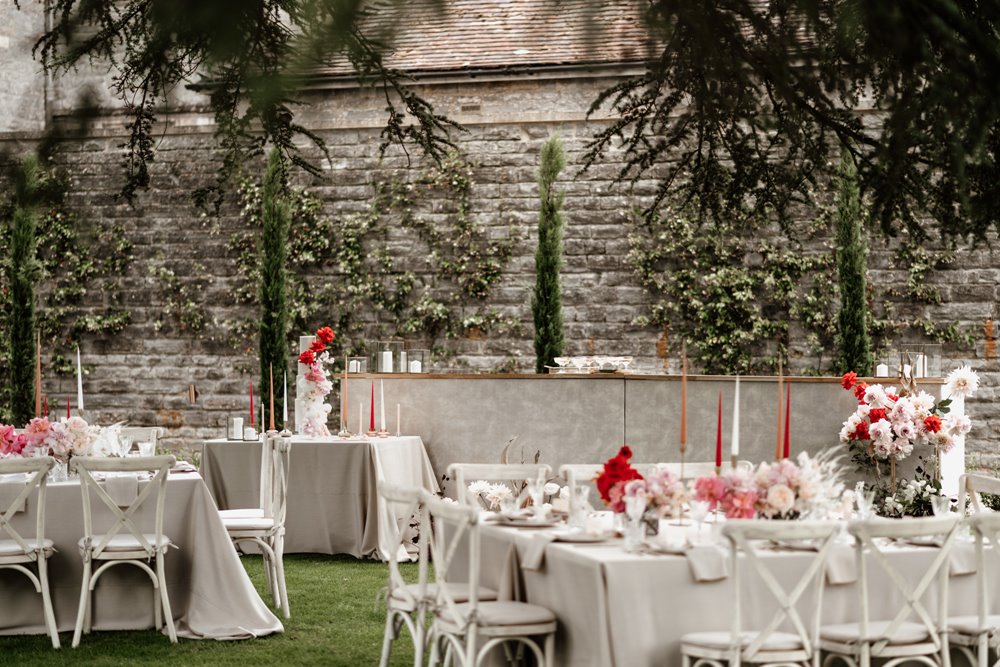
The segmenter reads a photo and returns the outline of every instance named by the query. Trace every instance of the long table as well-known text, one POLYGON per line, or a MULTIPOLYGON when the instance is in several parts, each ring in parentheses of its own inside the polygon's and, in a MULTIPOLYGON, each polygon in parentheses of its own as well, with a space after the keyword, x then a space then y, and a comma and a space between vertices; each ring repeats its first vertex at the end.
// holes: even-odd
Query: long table
MULTIPOLYGON (((413 436, 351 440, 293 437, 288 489, 285 552, 291 553, 349 554, 358 557, 376 557, 386 560, 391 542, 392 522, 399 524, 409 518, 395 515, 399 508, 392 508, 377 494, 377 483, 382 480, 403 486, 422 487, 436 492, 439 487, 421 438, 413 436)), ((210 439, 204 444, 201 472, 220 509, 259 507, 261 443, 210 439)), ((408 558, 402 550, 398 557, 408 558)))
MULTIPOLYGON (((178 635, 185 638, 244 639, 283 631, 283 626, 259 596, 242 565, 201 476, 193 473, 171 474, 167 481, 163 531, 178 548, 168 550, 165 561, 169 597, 178 635)), ((74 630, 82 577, 82 561, 77 544, 84 531, 79 480, 48 484, 45 536, 53 540, 56 552, 50 557, 48 571, 57 626, 61 633, 74 630)), ((150 628, 153 624, 153 588, 146 574, 134 566, 115 566, 102 575, 94 593, 93 622, 94 630, 125 630, 150 628)), ((4 570, 0 572, 0 634, 45 634, 41 597, 22 574, 4 570)), ((30 497, 23 512, 16 513, 11 524, 24 535, 34 535, 37 508, 34 495, 30 497)), ((137 521, 152 530, 156 500, 152 498, 136 513, 137 521)), ((114 517, 98 502, 92 503, 95 528, 110 524, 114 517)))
MULTIPOLYGON (((578 667, 634 667, 681 664, 680 639, 687 632, 730 630, 733 581, 728 578, 713 582, 695 582, 685 556, 625 553, 620 540, 601 544, 549 543, 545 548, 543 565, 537 570, 522 569, 521 562, 538 530, 482 525, 482 560, 480 584, 498 590, 502 598, 523 600, 546 607, 557 615, 556 664, 578 667)), ((823 624, 860 621, 859 595, 855 585, 826 585, 822 605, 823 624)), ((789 550, 772 550, 765 555, 777 577, 786 584, 798 580, 815 553, 789 550)), ((743 616, 750 628, 768 622, 779 607, 756 577, 743 577, 753 612, 743 616)), ((909 581, 919 580, 935 551, 918 547, 897 547, 891 551, 892 562, 909 581)), ((951 615, 975 614, 975 575, 952 576, 949 597, 951 615)), ((891 617, 903 602, 901 597, 884 578, 871 581, 879 592, 872 610, 873 618, 891 617)), ((804 597, 802 609, 811 609, 816 602, 804 597)), ((1000 594, 1000 585, 994 584, 995 596, 1000 594)), ((460 580, 463 572, 459 569, 454 580, 460 580)), ((878 572, 873 561, 870 572, 878 572)))

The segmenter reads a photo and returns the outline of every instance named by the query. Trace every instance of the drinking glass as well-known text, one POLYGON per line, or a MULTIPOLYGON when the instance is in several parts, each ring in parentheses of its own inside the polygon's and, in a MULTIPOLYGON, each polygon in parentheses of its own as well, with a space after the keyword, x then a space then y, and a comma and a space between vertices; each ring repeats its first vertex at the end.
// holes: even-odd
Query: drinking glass
POLYGON ((125 457, 131 449, 133 442, 132 437, 119 434, 117 443, 118 447, 118 457, 125 457))
POLYGON ((570 509, 570 525, 582 529, 586 527, 586 520, 588 515, 589 507, 588 497, 590 490, 590 486, 586 485, 577 485, 574 490, 573 497, 573 505, 570 509))
POLYGON ((871 518, 874 506, 875 494, 875 489, 866 490, 860 487, 855 497, 857 509, 857 517, 862 520, 866 520, 871 518))
POLYGON ((645 496, 640 495, 636 496, 626 496, 625 501, 626 508, 625 545, 626 551, 635 551, 639 549, 643 541, 643 535, 644 529, 642 521, 642 517, 646 508, 646 500, 645 496))
POLYGON ((540 470, 537 477, 533 480, 528 480, 527 485, 527 490, 532 502, 534 515, 540 520, 543 515, 544 489, 546 481, 544 471, 540 470))
POLYGON ((154 455, 155 450, 153 442, 138 442, 139 455, 143 457, 150 457, 154 455))
POLYGON ((942 495, 934 495, 931 499, 933 513, 935 517, 940 517, 947 516, 951 510, 951 500, 948 496, 942 495))
POLYGON ((691 500, 689 503, 689 513, 692 519, 696 524, 696 535, 699 542, 701 541, 701 533, 702 525, 707 517, 710 507, 710 502, 705 500, 691 500))

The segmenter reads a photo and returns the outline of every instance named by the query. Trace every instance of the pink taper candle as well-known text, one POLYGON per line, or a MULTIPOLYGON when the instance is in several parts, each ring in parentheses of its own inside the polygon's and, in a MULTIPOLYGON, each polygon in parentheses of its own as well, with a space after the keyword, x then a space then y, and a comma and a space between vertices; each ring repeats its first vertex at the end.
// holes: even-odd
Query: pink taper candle
POLYGON ((790 417, 791 383, 787 383, 787 396, 785 408, 785 424, 783 450, 783 457, 787 459, 790 455, 790 417))

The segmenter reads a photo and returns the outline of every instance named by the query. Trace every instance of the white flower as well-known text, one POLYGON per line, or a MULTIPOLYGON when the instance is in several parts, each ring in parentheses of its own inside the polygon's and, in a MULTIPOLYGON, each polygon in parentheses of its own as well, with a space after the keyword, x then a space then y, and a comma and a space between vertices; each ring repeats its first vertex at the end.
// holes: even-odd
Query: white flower
POLYGON ((883 510, 884 514, 891 516, 898 516, 902 515, 903 507, 895 498, 890 496, 885 499, 883 510))
POLYGON ((895 427, 896 432, 899 437, 909 439, 913 439, 916 434, 916 430, 912 421, 908 421, 897 424, 895 427))
POLYGON ((491 487, 490 483, 484 480, 478 480, 468 484, 468 489, 470 493, 476 496, 488 493, 491 487))
POLYGON ((935 400, 932 395, 924 391, 921 391, 910 399, 915 411, 923 417, 930 413, 935 404, 935 400))
POLYGON ((884 387, 879 384, 875 384, 868 387, 865 392, 864 397, 864 401, 872 408, 887 408, 891 402, 887 397, 884 387))
POLYGON ((942 453, 947 453, 954 447, 955 443, 953 435, 949 431, 943 430, 933 435, 933 442, 934 446, 940 449, 942 453))
POLYGON ((967 364, 952 371, 946 378, 946 386, 950 396, 972 397, 978 389, 979 381, 979 375, 974 371, 967 364))
POLYGON ((504 484, 490 484, 488 490, 484 494, 485 499, 489 504, 489 508, 495 510, 501 508, 502 501, 513 496, 511 489, 504 484))
POLYGON ((889 417, 893 424, 897 426, 907 422, 912 422, 914 415, 914 408, 911 402, 905 398, 900 398, 893 406, 889 412, 889 417))
POLYGON ((869 432, 873 440, 880 441, 886 441, 890 440, 892 436, 891 425, 886 419, 880 419, 870 425, 869 432))
POLYGON ((964 415, 949 415, 944 419, 943 430, 954 436, 963 436, 969 433, 971 429, 971 421, 969 417, 964 415))
POLYGON ((545 484, 544 489, 544 494, 551 496, 560 493, 561 489, 560 485, 554 482, 550 482, 545 484))
POLYGON ((866 419, 870 412, 870 406, 866 404, 859 404, 857 408, 854 416, 861 420, 866 419))
POLYGON ((769 488, 767 494, 767 503, 775 514, 783 514, 791 510, 795 502, 795 494, 789 487, 783 484, 776 484, 769 488))

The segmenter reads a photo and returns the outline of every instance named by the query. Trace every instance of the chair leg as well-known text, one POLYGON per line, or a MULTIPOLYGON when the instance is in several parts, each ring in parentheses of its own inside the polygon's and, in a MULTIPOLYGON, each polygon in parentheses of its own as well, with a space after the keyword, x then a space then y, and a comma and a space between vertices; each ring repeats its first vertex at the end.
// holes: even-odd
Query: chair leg
POLYGON ((395 638, 394 634, 395 626, 393 619, 393 613, 387 610, 386 615, 386 623, 384 633, 382 650, 379 663, 379 667, 388 667, 389 660, 391 649, 391 645, 395 638))
POLYGON ((545 636, 544 651, 545 667, 553 667, 554 663, 555 643, 555 633, 550 633, 545 636))
POLYGON ((158 630, 163 627, 162 611, 161 592, 159 582, 157 581, 153 588, 153 598, 154 620, 154 628, 158 630))
POLYGON ((38 564, 39 576, 43 601, 43 611, 45 618, 47 627, 52 641, 53 648, 57 649, 61 647, 57 628, 55 623, 47 572, 47 559, 44 553, 39 553, 38 558, 38 564))
POLYGON ((91 575, 91 564, 90 560, 85 560, 83 564, 83 574, 80 593, 80 598, 76 623, 72 643, 73 649, 79 645, 82 632, 89 603, 90 579, 91 575))
POLYGON ((167 627, 168 633, 171 643, 177 643, 178 641, 174 622, 170 605, 165 574, 164 553, 157 553, 156 560, 157 572, 157 576, 160 592, 160 599, 162 603, 164 619, 167 627))
POLYGON ((284 545, 282 536, 278 536, 276 541, 275 556, 275 567, 278 590, 280 597, 280 606, 284 613, 284 618, 289 619, 291 615, 288 599, 283 560, 283 551, 284 545))

